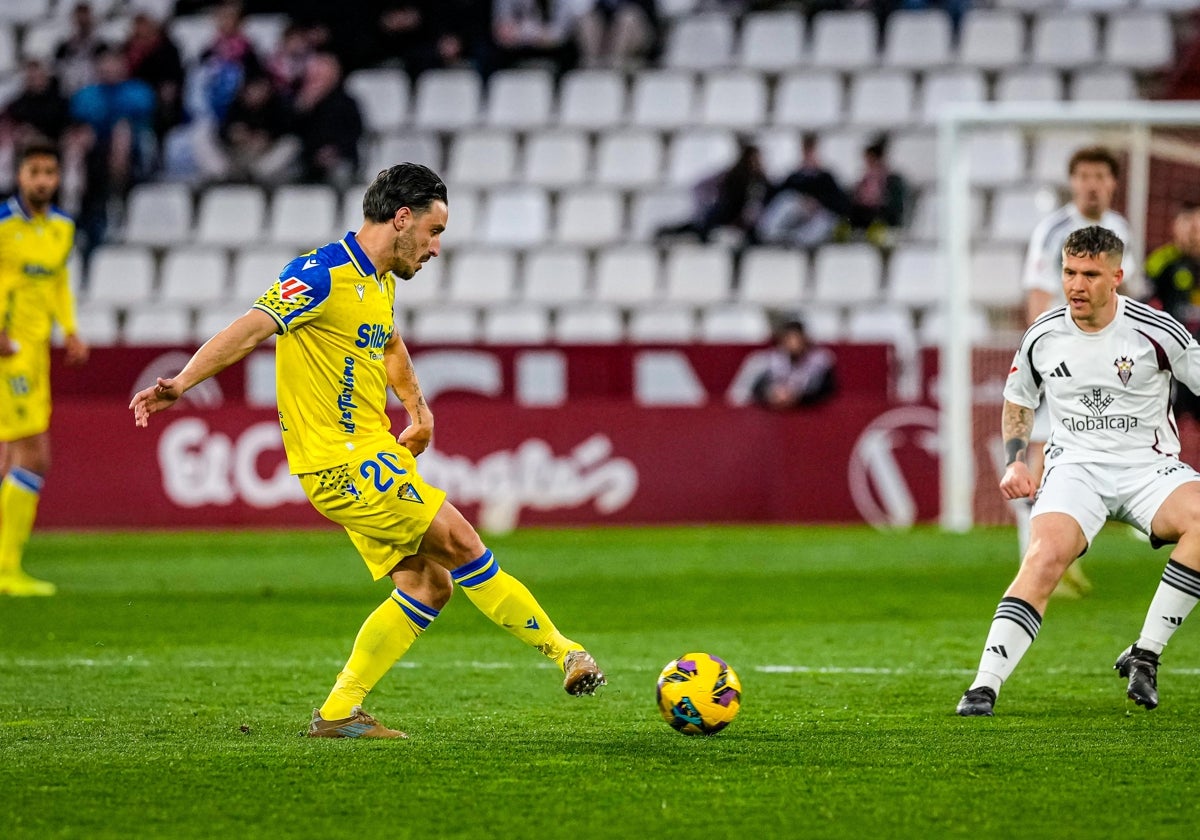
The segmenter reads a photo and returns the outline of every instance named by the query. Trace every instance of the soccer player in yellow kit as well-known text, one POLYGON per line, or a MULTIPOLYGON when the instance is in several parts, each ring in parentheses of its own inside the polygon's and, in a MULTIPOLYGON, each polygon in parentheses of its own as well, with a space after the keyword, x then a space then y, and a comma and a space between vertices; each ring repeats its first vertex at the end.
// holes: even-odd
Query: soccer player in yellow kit
POLYGON ((67 260, 74 241, 75 222, 51 203, 60 183, 58 152, 52 145, 30 145, 19 154, 16 194, 0 207, 0 443, 3 447, 3 479, 0 483, 0 595, 46 596, 55 594, 55 584, 28 576, 22 569, 22 557, 35 520, 39 497, 50 462, 49 422, 51 409, 49 373, 51 335, 56 322, 65 335, 66 360, 71 364, 86 362, 88 347, 76 334, 73 296, 68 283, 67 260))
POLYGON ((254 307, 204 344, 178 375, 135 394, 130 404, 137 426, 146 426, 151 414, 169 408, 189 389, 241 359, 276 332, 277 394, 281 431, 290 467, 316 509, 346 530, 376 580, 389 576, 396 589, 363 623, 350 656, 325 703, 312 714, 310 737, 407 737, 384 726, 361 709, 366 694, 440 613, 457 583, 481 612, 564 669, 564 690, 575 695, 592 694, 606 679, 589 652, 561 633, 525 586, 504 571, 470 524, 440 490, 422 481, 414 459, 432 442, 433 416, 423 397, 411 360, 394 322, 395 276, 410 280, 426 261, 437 256, 448 216, 446 187, 439 177, 425 166, 404 162, 381 172, 363 196, 364 221, 359 231, 291 261, 254 307), (395 438, 384 409, 389 386, 407 411, 411 423, 395 438))

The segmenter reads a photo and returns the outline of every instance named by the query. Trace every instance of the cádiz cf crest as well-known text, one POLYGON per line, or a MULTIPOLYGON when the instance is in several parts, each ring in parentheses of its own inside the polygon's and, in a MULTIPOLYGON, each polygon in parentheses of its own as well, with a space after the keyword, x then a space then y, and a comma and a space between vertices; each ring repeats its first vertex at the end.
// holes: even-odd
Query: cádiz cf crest
POLYGON ((1133 360, 1127 356, 1123 356, 1113 361, 1117 370, 1117 374, 1123 385, 1127 386, 1132 374, 1133 360))

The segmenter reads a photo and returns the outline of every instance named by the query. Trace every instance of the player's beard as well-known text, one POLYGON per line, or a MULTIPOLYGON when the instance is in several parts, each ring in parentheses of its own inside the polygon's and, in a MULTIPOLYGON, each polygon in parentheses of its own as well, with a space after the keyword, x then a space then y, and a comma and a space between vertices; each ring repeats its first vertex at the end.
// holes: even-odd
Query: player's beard
POLYGON ((407 231, 403 234, 398 235, 394 241, 393 250, 393 272, 404 280, 408 280, 412 278, 420 266, 416 253, 415 234, 411 231, 407 231))

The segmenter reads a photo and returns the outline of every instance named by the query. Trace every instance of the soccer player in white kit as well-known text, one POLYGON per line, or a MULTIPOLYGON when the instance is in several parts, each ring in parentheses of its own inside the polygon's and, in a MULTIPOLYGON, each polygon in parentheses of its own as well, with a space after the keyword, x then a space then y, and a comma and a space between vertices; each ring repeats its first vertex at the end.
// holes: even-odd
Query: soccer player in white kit
MULTIPOLYGON (((1042 219, 1032 233, 1023 268, 1022 285, 1026 293, 1026 324, 1030 325, 1049 309, 1064 304, 1062 289, 1062 249, 1067 236, 1076 230, 1097 224, 1112 231, 1124 242, 1129 242, 1130 227, 1125 217, 1111 209, 1120 166, 1113 153, 1103 145, 1077 149, 1069 159, 1068 170, 1071 200, 1042 219)), ((1035 481, 1040 479, 1043 466, 1042 446, 1049 434, 1048 415, 1044 405, 1035 414, 1028 460, 1035 481)), ((1069 567, 1056 593, 1077 597, 1090 591, 1090 584, 1077 563, 1069 567)), ((1019 553, 1023 557, 1029 544, 1030 506, 1026 499, 1017 499, 1011 503, 1018 530, 1019 553)), ((1126 253, 1122 262, 1127 285, 1136 268, 1132 253, 1126 253)))
POLYGON ((1200 474, 1178 459, 1180 444, 1170 404, 1172 378, 1200 394, 1200 347, 1180 322, 1167 314, 1118 293, 1124 244, 1112 231, 1095 225, 1070 233, 1063 246, 1062 286, 1067 303, 1043 314, 1025 333, 1006 382, 1001 426, 1009 464, 999 486, 1006 499, 1033 497, 1030 545, 1016 577, 999 603, 986 640, 977 675, 957 706, 959 716, 991 716, 999 690, 1037 636, 1049 597, 1069 565, 1084 553, 1108 517, 1125 522, 1148 534, 1153 545, 1175 544, 1137 641, 1121 653, 1114 667, 1128 680, 1127 697, 1150 710, 1158 704, 1156 677, 1160 653, 1200 598, 1200 474), (1046 450, 1046 467, 1039 486, 1024 459, 1036 408, 1043 399, 1048 404, 1051 428, 1046 450))

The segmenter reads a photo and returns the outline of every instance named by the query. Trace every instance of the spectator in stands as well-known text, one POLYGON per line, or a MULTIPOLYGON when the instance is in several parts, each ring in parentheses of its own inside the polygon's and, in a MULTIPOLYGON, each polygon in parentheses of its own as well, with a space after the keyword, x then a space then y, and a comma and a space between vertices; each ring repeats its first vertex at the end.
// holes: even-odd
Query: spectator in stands
POLYGON ((86 182, 78 222, 78 230, 82 235, 81 251, 85 256, 103 240, 108 225, 108 203, 123 198, 128 189, 150 171, 155 162, 155 140, 153 129, 155 110, 154 91, 143 81, 129 78, 123 52, 114 47, 106 47, 97 57, 97 82, 78 91, 70 100, 70 114, 77 127, 69 143, 81 152, 84 160, 86 182))
POLYGON ((235 0, 225 0, 217 6, 214 15, 217 32, 214 42, 202 52, 199 64, 189 79, 188 108, 193 116, 220 121, 235 98, 246 77, 263 73, 262 66, 251 42, 243 30, 243 5, 235 0))
POLYGON ((400 63, 414 80, 424 71, 441 65, 438 49, 438 33, 435 29, 437 22, 433 12, 438 0, 384 0, 380 5, 374 36, 377 63, 400 63))
POLYGON ((17 95, 0 113, 0 191, 7 193, 12 189, 16 150, 40 142, 57 146, 68 124, 68 106, 45 62, 35 57, 25 61, 23 68, 23 84, 17 95))
POLYGON ((137 12, 132 21, 130 34, 123 47, 130 77, 146 82, 154 91, 156 100, 154 124, 155 132, 160 141, 170 129, 183 121, 182 99, 184 71, 179 50, 160 22, 145 12, 137 12))
POLYGON ((358 146, 363 134, 363 121, 357 104, 343 87, 340 63, 333 54, 319 53, 308 62, 303 85, 295 101, 296 126, 302 149, 301 169, 305 180, 329 183, 342 188, 353 184, 358 175, 358 146))
POLYGON ((307 63, 315 53, 313 33, 310 27, 293 22, 285 27, 278 44, 266 61, 267 68, 276 89, 290 105, 302 86, 307 63))
POLYGON ((832 239, 838 223, 849 214, 850 201, 832 173, 823 165, 819 157, 818 138, 814 133, 806 133, 802 139, 802 157, 798 168, 768 193, 757 227, 758 240, 765 243, 807 248, 815 247, 832 239))
POLYGON ((764 167, 760 149, 752 143, 742 143, 736 162, 731 167, 702 179, 693 189, 695 211, 692 218, 679 224, 659 228, 658 237, 686 234, 695 236, 707 243, 718 228, 732 229, 747 242, 753 242, 764 198, 770 186, 764 167))
POLYGON ((591 7, 581 19, 578 26, 578 36, 583 66, 591 68, 604 67, 624 69, 642 64, 652 52, 658 38, 660 22, 654 0, 590 0, 591 7))
POLYGON ((69 98, 79 90, 95 81, 97 57, 104 45, 96 33, 96 22, 90 2, 79 2, 73 8, 71 14, 71 31, 68 37, 59 44, 55 52, 55 67, 62 93, 69 98))
POLYGON ((1174 218, 1172 228, 1172 241, 1154 250, 1146 259, 1145 270, 1150 289, 1149 303, 1167 312, 1187 326, 1193 335, 1200 335, 1200 205, 1189 203, 1181 207, 1174 218))
POLYGON ((581 18, 587 10, 587 4, 572 0, 493 0, 493 36, 497 50, 497 63, 499 67, 509 67, 532 61, 549 62, 559 74, 575 67, 579 57, 576 37, 581 18))
POLYGON ((796 318, 783 324, 777 332, 775 345, 767 359, 766 367, 752 385, 752 395, 757 405, 776 410, 785 410, 814 404, 831 396, 836 389, 835 358, 831 350, 815 345, 809 340, 804 323, 796 318))
POLYGON ((266 185, 275 185, 298 176, 297 168, 301 149, 300 141, 291 131, 293 122, 292 113, 288 104, 266 75, 248 77, 217 130, 197 132, 195 136, 196 161, 203 175, 212 179, 242 182, 251 181, 266 185))
POLYGON ((893 171, 887 161, 887 140, 881 135, 863 149, 864 172, 852 192, 849 214, 850 227, 854 230, 864 232, 869 240, 878 244, 886 244, 889 238, 889 229, 901 227, 905 223, 908 198, 908 187, 904 177, 893 171))
POLYGON ((440 66, 446 68, 462 66, 469 66, 486 78, 495 66, 496 56, 496 47, 492 37, 492 2, 481 2, 477 0, 440 0, 433 3, 427 12, 432 22, 432 29, 437 33, 437 53, 440 66))

